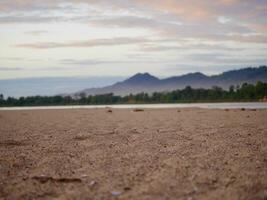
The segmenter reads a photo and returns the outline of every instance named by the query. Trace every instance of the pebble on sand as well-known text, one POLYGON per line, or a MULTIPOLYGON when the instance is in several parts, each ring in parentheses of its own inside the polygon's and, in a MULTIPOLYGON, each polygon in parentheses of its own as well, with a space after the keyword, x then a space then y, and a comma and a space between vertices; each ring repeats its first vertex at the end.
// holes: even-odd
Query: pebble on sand
POLYGON ((118 196, 122 194, 122 192, 120 191, 111 191, 111 194, 114 196, 118 196))
POLYGON ((94 186, 96 183, 96 181, 92 181, 88 184, 91 186, 94 186))

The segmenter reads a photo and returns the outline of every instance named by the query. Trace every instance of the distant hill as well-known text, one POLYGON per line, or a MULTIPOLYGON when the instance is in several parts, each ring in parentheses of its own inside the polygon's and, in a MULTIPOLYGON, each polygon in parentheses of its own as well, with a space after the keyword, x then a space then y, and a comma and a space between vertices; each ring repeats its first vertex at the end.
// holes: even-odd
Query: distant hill
POLYGON ((218 75, 208 76, 199 72, 186 74, 179 76, 175 76, 163 79, 160 79, 147 73, 139 73, 121 82, 116 83, 112 85, 100 88, 91 88, 80 91, 74 94, 75 96, 84 93, 87 95, 93 95, 100 94, 113 93, 116 95, 126 95, 131 93, 134 94, 142 92, 150 93, 155 92, 170 91, 178 89, 182 89, 187 86, 191 86, 193 88, 210 88, 213 86, 218 86, 227 89, 232 85, 240 85, 243 83, 255 83, 258 81, 267 82, 267 66, 262 66, 257 68, 247 68, 236 70, 228 71, 218 75))

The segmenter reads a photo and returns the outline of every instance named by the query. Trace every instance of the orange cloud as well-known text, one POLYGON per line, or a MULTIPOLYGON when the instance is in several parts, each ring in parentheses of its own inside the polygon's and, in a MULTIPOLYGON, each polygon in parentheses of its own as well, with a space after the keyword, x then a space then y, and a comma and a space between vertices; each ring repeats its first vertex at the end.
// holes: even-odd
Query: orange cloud
POLYGON ((215 16, 214 10, 210 9, 212 8, 208 6, 208 1, 204 1, 186 0, 179 0, 181 1, 171 0, 160 1, 150 0, 138 0, 137 2, 153 8, 159 11, 164 12, 171 13, 176 15, 182 19, 184 19, 190 21, 195 21, 208 20, 213 17, 215 16))
POLYGON ((220 0, 219 2, 224 5, 229 6, 240 2, 240 0, 220 0))

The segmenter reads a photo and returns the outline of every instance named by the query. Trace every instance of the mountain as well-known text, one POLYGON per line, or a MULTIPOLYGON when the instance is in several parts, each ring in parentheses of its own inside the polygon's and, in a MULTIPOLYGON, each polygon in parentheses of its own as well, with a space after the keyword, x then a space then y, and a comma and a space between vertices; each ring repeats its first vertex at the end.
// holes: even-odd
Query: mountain
POLYGON ((160 79, 147 73, 139 73, 121 82, 116 83, 112 85, 100 88, 92 88, 83 90, 78 92, 73 95, 78 96, 82 93, 89 95, 112 93, 116 95, 126 95, 131 93, 134 94, 142 92, 150 93, 155 92, 169 91, 178 89, 182 89, 187 86, 191 86, 193 88, 210 88, 213 86, 218 86, 227 89, 232 85, 240 85, 243 83, 255 83, 258 81, 267 82, 267 66, 263 66, 256 68, 247 68, 236 70, 228 71, 218 75, 208 76, 199 72, 186 74, 179 76, 175 76, 163 79, 160 79))
POLYGON ((131 77, 123 82, 121 83, 126 85, 130 84, 131 85, 152 85, 157 83, 161 80, 159 79, 158 78, 153 76, 148 73, 143 73, 145 74, 139 73, 137 73, 137 74, 131 77))

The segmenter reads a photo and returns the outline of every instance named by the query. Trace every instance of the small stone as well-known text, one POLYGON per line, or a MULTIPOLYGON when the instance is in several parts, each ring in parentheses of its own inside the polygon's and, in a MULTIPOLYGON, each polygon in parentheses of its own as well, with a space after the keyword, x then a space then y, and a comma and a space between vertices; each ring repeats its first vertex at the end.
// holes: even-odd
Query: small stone
POLYGON ((97 183, 95 181, 91 181, 89 184, 91 186, 93 186, 97 183))
POLYGON ((111 191, 111 194, 115 196, 118 196, 122 194, 122 192, 120 191, 111 191))

